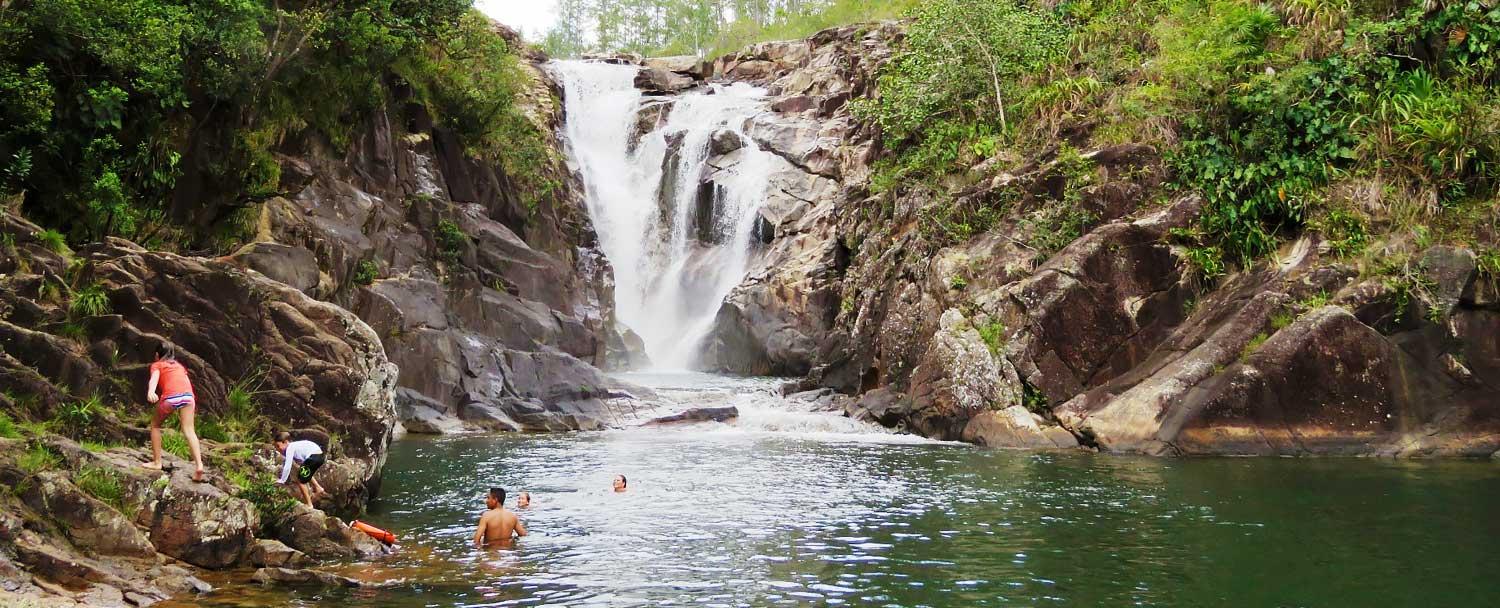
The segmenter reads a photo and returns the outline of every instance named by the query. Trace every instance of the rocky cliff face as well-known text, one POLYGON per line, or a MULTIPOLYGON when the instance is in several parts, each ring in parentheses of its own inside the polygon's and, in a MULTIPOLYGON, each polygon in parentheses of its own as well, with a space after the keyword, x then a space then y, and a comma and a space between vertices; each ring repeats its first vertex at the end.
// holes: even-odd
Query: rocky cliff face
POLYGON ((1500 449, 1500 370, 1494 276, 1480 272, 1470 251, 1445 247, 1422 248, 1399 236, 1386 239, 1382 256, 1415 250, 1403 282, 1363 275, 1310 233, 1285 246, 1275 259, 1214 282, 1197 277, 1171 230, 1196 225, 1200 207, 1190 195, 1171 198, 1160 153, 1147 145, 1086 146, 1076 155, 1054 149, 1034 158, 991 158, 938 190, 912 184, 871 195, 870 168, 880 154, 878 132, 851 115, 848 99, 877 94, 875 73, 902 35, 898 24, 829 29, 808 40, 762 44, 713 62, 710 76, 767 86, 774 110, 751 120, 755 142, 788 162, 765 214, 768 235, 754 271, 724 302, 704 354, 708 367, 740 373, 807 374, 801 388, 830 387, 850 395, 849 413, 936 437, 1015 447, 1093 446, 1103 450, 1160 454, 1291 454, 1490 455, 1500 449))
MULTIPOLYGON (((400 368, 396 404, 408 431, 441 432, 478 428, 494 430, 553 430, 600 427, 607 413, 600 398, 618 394, 623 387, 597 371, 614 339, 612 271, 599 250, 576 183, 557 152, 544 169, 555 187, 551 193, 521 193, 503 167, 470 157, 451 133, 437 126, 420 105, 401 104, 374 113, 346 154, 336 154, 323 142, 308 139, 289 147, 282 159, 283 195, 264 205, 257 241, 231 257, 238 263, 354 311, 376 331, 390 360, 400 368)), ((554 83, 533 65, 529 115, 546 133, 554 133, 561 117, 554 83)))
MULTIPOLYGON (((49 595, 99 606, 142 605, 208 587, 178 563, 210 569, 247 564, 262 529, 259 511, 225 475, 248 465, 261 477, 273 470, 275 454, 253 455, 266 447, 205 440, 205 460, 212 472, 206 484, 191 481, 191 463, 168 452, 166 474, 140 468, 150 455, 141 447, 148 443, 144 423, 152 407, 143 402, 148 366, 159 343, 174 344, 191 375, 201 404, 199 429, 234 416, 228 394, 252 378, 256 409, 246 423, 271 425, 320 438, 333 456, 320 478, 331 495, 320 504, 331 511, 357 512, 376 491, 395 423, 396 368, 387 360, 377 335, 353 313, 228 262, 149 251, 116 239, 74 252, 58 253, 39 239, 42 229, 10 214, 0 216, 0 233, 7 244, 0 263, 0 393, 8 437, 18 435, 13 424, 30 420, 28 439, 0 438, 0 477, 8 491, 0 498, 0 584, 6 594, 49 595), (96 298, 89 307, 78 304, 85 292, 96 298)), ((319 522, 333 519, 315 511, 319 522)))

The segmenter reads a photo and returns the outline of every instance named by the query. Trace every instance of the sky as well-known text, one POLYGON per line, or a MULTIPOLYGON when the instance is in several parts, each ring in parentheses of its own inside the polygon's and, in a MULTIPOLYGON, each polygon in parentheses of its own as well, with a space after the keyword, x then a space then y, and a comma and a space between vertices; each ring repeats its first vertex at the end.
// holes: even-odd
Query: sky
POLYGON ((477 0, 475 6, 491 17, 522 32, 528 39, 536 40, 550 27, 555 19, 556 0, 477 0))

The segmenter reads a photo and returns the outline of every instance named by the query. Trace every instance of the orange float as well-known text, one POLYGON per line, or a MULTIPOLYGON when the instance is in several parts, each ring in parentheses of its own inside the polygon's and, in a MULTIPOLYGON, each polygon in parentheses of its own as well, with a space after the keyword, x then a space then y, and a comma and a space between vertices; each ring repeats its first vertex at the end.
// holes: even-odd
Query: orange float
POLYGON ((356 520, 350 523, 350 527, 360 531, 381 542, 388 545, 393 545, 396 541, 396 536, 392 533, 360 521, 356 520))

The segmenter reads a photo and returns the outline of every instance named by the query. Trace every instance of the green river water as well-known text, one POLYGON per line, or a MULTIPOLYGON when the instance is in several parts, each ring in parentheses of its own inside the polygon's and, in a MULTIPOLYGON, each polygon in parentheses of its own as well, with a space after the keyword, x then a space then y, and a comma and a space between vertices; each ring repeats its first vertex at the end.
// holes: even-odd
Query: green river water
POLYGON ((400 534, 401 551, 377 561, 332 569, 379 585, 355 590, 267 589, 231 582, 192 606, 897 606, 910 607, 1019 606, 1500 606, 1500 465, 1490 462, 1398 462, 1368 459, 1158 459, 1063 452, 998 451, 883 434, 825 414, 788 411, 764 393, 765 384, 718 380, 678 393, 678 398, 737 403, 740 423, 550 435, 405 438, 392 445, 383 490, 366 520, 400 534), (512 550, 477 550, 467 546, 489 485, 532 492, 533 506, 519 512, 532 532, 512 550), (614 473, 628 475, 631 491, 615 495, 607 490, 614 473))

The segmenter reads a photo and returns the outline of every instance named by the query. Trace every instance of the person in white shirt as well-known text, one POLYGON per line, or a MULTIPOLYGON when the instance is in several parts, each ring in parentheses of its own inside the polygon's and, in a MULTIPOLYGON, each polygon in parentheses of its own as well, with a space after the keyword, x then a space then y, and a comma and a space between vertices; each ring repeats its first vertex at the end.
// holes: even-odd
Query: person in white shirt
POLYGON ((325 457, 321 448, 314 442, 305 440, 291 441, 289 433, 279 431, 273 440, 277 450, 285 455, 285 461, 277 483, 287 484, 295 464, 297 468, 295 480, 302 497, 309 506, 313 506, 314 497, 326 493, 314 478, 314 474, 325 463, 325 457), (312 492, 309 493, 308 484, 312 485, 312 492))

